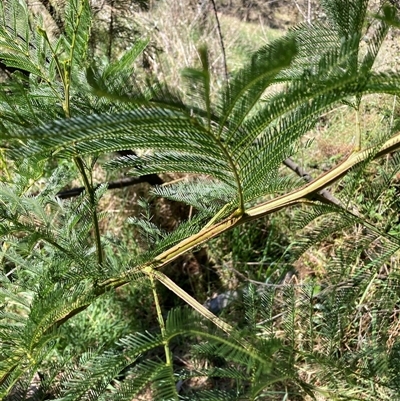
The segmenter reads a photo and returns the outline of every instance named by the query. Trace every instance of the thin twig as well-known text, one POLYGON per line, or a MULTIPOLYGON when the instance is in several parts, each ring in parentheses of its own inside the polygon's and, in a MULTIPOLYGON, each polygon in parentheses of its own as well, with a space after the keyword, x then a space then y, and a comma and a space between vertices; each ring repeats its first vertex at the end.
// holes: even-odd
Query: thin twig
MULTIPOLYGON (((285 161, 284 159, 283 164, 293 171, 305 181, 310 183, 313 179, 311 175, 289 157, 285 161)), ((323 201, 326 200, 338 206, 342 205, 340 201, 330 193, 327 189, 323 189, 315 196, 318 198, 324 198, 319 200, 323 201)))
POLYGON ((392 130, 394 122, 394 118, 396 105, 397 99, 397 95, 394 95, 393 99, 393 103, 392 108, 390 120, 389 129, 392 130))
MULTIPOLYGON (((140 177, 128 178, 124 178, 118 181, 108 182, 110 183, 105 183, 108 189, 113 189, 122 188, 134 185, 141 183, 148 183, 153 186, 158 185, 162 185, 164 182, 160 177, 155 174, 145 175, 140 177)), ((56 196, 61 199, 65 199, 78 196, 85 191, 85 187, 72 188, 72 189, 59 192, 56 196)), ((94 187, 94 190, 97 190, 103 184, 99 184, 94 187)))
MULTIPOLYGON (((108 189, 113 189, 122 188, 134 185, 141 183, 147 183, 152 186, 159 185, 163 185, 164 181, 156 174, 148 174, 140 177, 128 178, 124 178, 118 181, 107 183, 99 184, 94 187, 94 191, 100 187, 100 185, 106 184, 108 189)), ((56 195, 61 199, 65 199, 78 196, 85 191, 85 187, 72 188, 72 189, 60 192, 56 195)), ((132 150, 123 150, 116 152, 121 156, 136 156, 136 153, 132 150)))
POLYGON ((109 41, 108 42, 108 48, 107 50, 108 60, 111 61, 112 53, 114 29, 114 0, 112 0, 110 6, 110 17, 108 37, 109 41))
POLYGON ((218 16, 217 11, 216 5, 214 0, 210 0, 213 6, 214 13, 216 21, 218 34, 219 36, 222 54, 223 59, 224 71, 225 75, 225 79, 228 83, 229 77, 228 72, 227 61, 224 43, 222 32, 218 16))
POLYGON ((298 10, 306 22, 308 20, 307 16, 301 8, 298 3, 297 0, 294 0, 295 5, 298 10))

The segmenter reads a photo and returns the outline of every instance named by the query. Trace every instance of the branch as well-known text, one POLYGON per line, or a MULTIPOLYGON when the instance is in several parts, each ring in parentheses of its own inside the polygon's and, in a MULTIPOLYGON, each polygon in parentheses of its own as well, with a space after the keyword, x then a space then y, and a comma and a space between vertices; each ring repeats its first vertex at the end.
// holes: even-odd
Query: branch
MULTIPOLYGON (((107 185, 107 189, 113 189, 122 188, 143 183, 147 183, 153 186, 165 184, 164 182, 157 174, 151 174, 138 177, 130 178, 124 178, 118 181, 109 182, 107 185)), ((290 158, 285 159, 282 163, 293 171, 307 182, 311 182, 313 180, 312 176, 290 158)), ((66 199, 78 196, 85 191, 85 187, 77 187, 71 189, 59 192, 56 196, 61 199, 66 199)), ((324 189, 316 195, 316 198, 322 201, 326 200, 338 206, 342 203, 327 190, 324 189)), ((120 152, 122 155, 133 154, 130 152, 124 153, 120 152)), ((102 184, 98 184, 94 189, 96 190, 102 184)))
MULTIPOLYGON (((311 175, 289 157, 283 161, 283 164, 293 171, 307 182, 310 183, 313 179, 311 175)), ((316 194, 315 198, 323 202, 327 201, 334 204, 338 206, 342 205, 339 199, 333 196, 326 188, 316 194)))
MULTIPOLYGON (((108 189, 112 189, 121 188, 146 182, 152 186, 161 185, 165 183, 158 175, 154 174, 150 174, 148 175, 144 175, 140 177, 130 178, 125 178, 118 181, 108 183, 107 186, 108 189)), ((63 191, 58 193, 57 197, 64 199, 73 197, 78 196, 85 191, 85 187, 79 187, 77 188, 73 188, 69 190, 63 191)), ((136 156, 136 153, 132 150, 123 150, 116 152, 121 156, 127 156, 131 155, 136 156)), ((96 190, 101 184, 99 184, 93 188, 96 190)))
MULTIPOLYGON (((140 177, 128 178, 124 178, 118 181, 109 182, 106 187, 109 189, 113 189, 122 188, 134 185, 141 183, 148 183, 153 186, 158 185, 162 185, 164 182, 158 175, 154 174, 146 175, 140 177)), ((85 187, 72 188, 72 189, 59 192, 56 196, 62 199, 65 199, 78 196, 85 191, 85 187)), ((94 188, 95 191, 102 184, 98 184, 94 188)))
MULTIPOLYGON (((135 267, 118 278, 106 280, 100 286, 110 287, 118 287, 125 284, 129 281, 128 277, 136 271, 141 271, 147 266, 159 268, 163 267, 180 256, 211 239, 216 237, 229 230, 237 226, 273 213, 287 207, 302 203, 314 203, 310 200, 325 188, 331 185, 349 172, 354 167, 362 163, 371 158, 372 149, 365 150, 352 153, 348 158, 341 163, 304 186, 289 193, 256 206, 247 209, 243 215, 239 216, 234 215, 183 240, 179 243, 155 257, 153 261, 139 267, 135 267)), ((394 151, 400 149, 400 132, 382 145, 372 158, 376 159, 394 151)))
MULTIPOLYGON (((373 149, 368 149, 353 153, 344 161, 321 176, 302 187, 287 194, 250 208, 242 216, 232 216, 187 238, 155 257, 152 261, 128 270, 119 277, 108 279, 96 286, 96 296, 100 295, 112 288, 117 288, 130 282, 135 273, 142 272, 148 275, 153 274, 168 288, 208 319, 218 323, 219 327, 229 333, 231 329, 229 325, 225 326, 218 317, 210 315, 210 311, 181 289, 177 292, 176 284, 172 282, 161 272, 155 270, 163 267, 187 252, 235 227, 270 214, 287 207, 302 203, 314 203, 310 199, 344 176, 353 168, 371 158, 373 149)), ((382 145, 372 158, 373 160, 400 149, 400 132, 382 145)), ((90 305, 89 301, 86 306, 81 306, 77 309, 72 308, 57 319, 49 328, 50 331, 53 326, 58 326, 90 305)))

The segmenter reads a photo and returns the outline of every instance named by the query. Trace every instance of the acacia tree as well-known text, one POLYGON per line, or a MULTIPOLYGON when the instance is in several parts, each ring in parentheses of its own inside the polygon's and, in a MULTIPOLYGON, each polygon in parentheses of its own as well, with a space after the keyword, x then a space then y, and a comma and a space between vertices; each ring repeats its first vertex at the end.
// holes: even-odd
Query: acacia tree
MULTIPOLYGON (((25 399, 37 374, 41 374, 40 390, 32 396, 42 400, 48 392, 63 400, 98 399, 131 400, 151 384, 155 400, 182 400, 177 383, 191 375, 233 379, 237 384, 237 391, 203 390, 196 393, 197 399, 271 399, 278 388, 294 394, 326 392, 330 398, 340 388, 344 397, 351 397, 355 384, 369 397, 379 385, 396 388, 396 357, 387 358, 378 366, 360 366, 308 348, 307 352, 296 349, 293 326, 295 311, 293 304, 283 325, 290 342, 280 339, 271 326, 272 292, 266 292, 257 304, 257 293, 250 290, 246 296, 247 327, 244 332, 213 314, 168 277, 161 269, 183 254, 241 224, 299 204, 308 208, 302 223, 330 215, 330 224, 308 235, 310 244, 337 230, 361 224, 367 229, 365 247, 380 238, 379 250, 368 256, 365 267, 376 271, 400 249, 399 237, 372 225, 359 209, 345 199, 333 202, 321 191, 344 176, 353 187, 370 161, 396 152, 400 145, 400 134, 389 132, 365 149, 361 148, 360 105, 364 94, 377 93, 398 94, 400 77, 396 72, 374 72, 374 61, 391 25, 399 25, 394 7, 385 6, 380 17, 373 20, 373 34, 364 48, 368 0, 322 0, 328 21, 302 25, 256 52, 216 95, 211 93, 209 61, 206 48, 199 48, 200 66, 182 71, 187 83, 187 100, 182 100, 177 92, 159 82, 141 86, 133 75, 133 64, 147 44, 139 41, 115 63, 95 64, 89 56, 91 13, 88 0, 69 0, 65 16, 65 32, 52 40, 38 20, 33 19, 24 3, 15 0, 1 6, 0 59, 9 68, 17 69, 1 87, 0 98, 3 180, 0 189, 0 232, 2 240, 0 355, 0 394, 11 399, 25 399), (94 184, 93 170, 100 154, 131 149, 152 150, 143 156, 130 155, 105 163, 105 169, 116 170, 127 168, 136 175, 176 172, 188 173, 194 178, 154 189, 154 195, 186 203, 196 210, 195 216, 171 233, 163 232, 150 221, 137 219, 134 223, 145 232, 149 247, 139 255, 130 254, 119 241, 101 233, 99 202, 108 187, 94 184), (121 339, 112 350, 53 358, 62 325, 109 292, 127 283, 150 280, 160 328, 158 333, 134 333, 121 339), (348 158, 308 184, 280 175, 280 164, 294 153, 300 138, 314 126, 319 116, 339 103, 354 108, 358 146, 348 158), (226 366, 192 372, 174 370, 171 343, 180 336, 205 340, 196 349, 197 355, 218 356, 229 362, 226 366), (32 194, 31 186, 49 170, 49 161, 72 160, 86 190, 77 200, 61 202, 56 193, 71 180, 71 173, 57 166, 38 193, 32 194), (165 320, 154 284, 158 281, 179 296, 191 308, 171 311, 165 320), (307 383, 300 378, 298 363, 305 360, 323 373, 307 383), (164 360, 140 357, 161 346, 164 360), (257 323, 256 313, 266 316, 264 326, 257 323), (376 378, 379 371, 385 372, 385 380, 376 378), (117 380, 122 371, 126 379, 117 380), (320 389, 314 383, 323 380, 320 389)), ((331 322, 317 323, 310 317, 310 342, 314 331, 324 331, 324 341, 337 343, 331 322)), ((344 304, 329 308, 331 293, 326 294, 326 313, 339 317, 344 304)), ((398 156, 386 164, 385 178, 399 170, 398 156)), ((299 253, 307 246, 305 242, 298 247, 299 253)), ((313 313, 311 301, 306 311, 313 313)), ((361 245, 351 255, 358 255, 361 245)))

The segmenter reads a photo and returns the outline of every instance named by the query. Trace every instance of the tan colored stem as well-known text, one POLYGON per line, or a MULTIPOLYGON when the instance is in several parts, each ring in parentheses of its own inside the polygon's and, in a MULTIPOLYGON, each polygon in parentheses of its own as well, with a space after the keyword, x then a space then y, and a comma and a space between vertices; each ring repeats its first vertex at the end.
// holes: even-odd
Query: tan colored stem
POLYGON ((224 331, 228 334, 230 334, 234 331, 233 327, 226 323, 211 312, 209 310, 188 294, 179 286, 173 281, 160 271, 155 270, 148 265, 144 270, 150 277, 154 277, 188 304, 199 313, 207 319, 214 323, 218 327, 224 331))
POLYGON ((149 275, 152 290, 156 308, 157 316, 164 345, 164 349, 166 360, 166 365, 170 368, 172 368, 172 359, 171 352, 169 346, 169 342, 167 338, 165 324, 157 291, 154 272, 151 272, 149 275))
MULTIPOLYGON (((154 274, 156 278, 174 292, 205 317, 227 332, 231 332, 232 328, 210 312, 204 312, 205 308, 189 295, 184 292, 180 287, 162 273, 155 270, 161 268, 185 253, 211 239, 216 237, 229 230, 248 221, 254 220, 290 206, 300 203, 309 203, 313 196, 342 177, 354 167, 370 158, 372 153, 375 159, 399 149, 400 145, 400 132, 382 144, 376 153, 369 149, 353 153, 344 161, 329 171, 304 186, 289 193, 249 209, 241 216, 232 215, 225 220, 202 230, 155 257, 153 261, 140 266, 134 267, 118 277, 106 280, 97 287, 97 294, 100 295, 110 288, 116 288, 128 283, 134 274, 141 271, 147 274, 154 274)), ((75 310, 72 308, 57 320, 53 325, 60 325, 85 307, 81 307, 75 310)))
MULTIPOLYGON (((107 286, 119 286, 125 284, 129 281, 125 278, 135 271, 139 271, 149 266, 156 268, 161 268, 185 253, 213 238, 214 238, 231 229, 246 222, 260 218, 290 206, 300 203, 308 203, 313 196, 345 175, 349 170, 370 157, 372 150, 368 149, 353 153, 341 163, 327 172, 300 188, 274 199, 253 207, 246 210, 244 214, 236 217, 234 214, 221 222, 204 229, 179 243, 155 257, 152 262, 148 263, 141 267, 136 267, 129 271, 122 277, 108 280, 101 285, 107 286)), ((376 158, 400 148, 400 133, 399 133, 384 143, 373 157, 376 158)))

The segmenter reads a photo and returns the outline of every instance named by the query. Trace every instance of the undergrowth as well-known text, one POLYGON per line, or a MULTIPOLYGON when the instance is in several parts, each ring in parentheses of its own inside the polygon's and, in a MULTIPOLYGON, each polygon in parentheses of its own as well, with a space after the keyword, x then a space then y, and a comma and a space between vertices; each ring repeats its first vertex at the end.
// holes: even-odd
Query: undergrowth
MULTIPOLYGON (((253 49, 254 43, 227 43, 228 77, 223 79, 224 60, 214 42, 208 49, 202 44, 215 35, 215 15, 199 15, 194 8, 180 21, 181 7, 165 1, 169 14, 163 15, 161 6, 153 10, 154 37, 138 40, 127 51, 94 45, 90 35, 95 18, 87 0, 68 0, 62 32, 47 33, 44 21, 33 16, 25 3, 16 0, 1 5, 0 58, 7 74, 0 91, 1 184, 0 197, 1 272, 0 277, 0 397, 9 400, 134 400, 217 400, 396 399, 399 393, 398 312, 400 231, 398 213, 400 159, 397 108, 400 76, 379 57, 389 31, 400 26, 396 8, 386 3, 380 10, 370 9, 367 0, 322 0, 326 14, 322 20, 299 25, 247 57, 241 54, 253 49), (104 180, 122 180, 128 177, 147 177, 147 182, 113 194, 104 180), (66 189, 79 184, 84 187, 76 197, 64 200, 66 189), (179 20, 176 30, 166 31, 172 19, 179 20)), ((221 17, 225 37, 230 35, 232 17, 221 17)), ((240 31, 256 27, 240 25, 240 31)))

